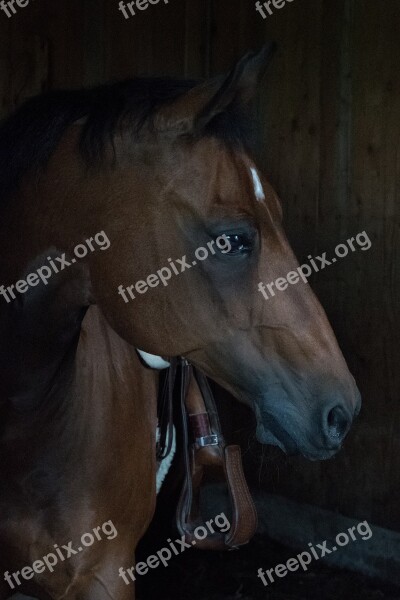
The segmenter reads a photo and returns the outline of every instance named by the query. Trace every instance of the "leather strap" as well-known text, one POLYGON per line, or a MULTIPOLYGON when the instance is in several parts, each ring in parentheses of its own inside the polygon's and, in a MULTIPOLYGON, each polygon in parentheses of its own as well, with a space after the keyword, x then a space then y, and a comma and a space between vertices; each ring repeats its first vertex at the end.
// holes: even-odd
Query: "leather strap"
POLYGON ((205 376, 181 358, 180 362, 182 371, 181 384, 181 407, 183 423, 185 478, 177 510, 177 525, 181 535, 185 535, 188 542, 196 542, 196 547, 204 549, 231 549, 247 543, 255 533, 257 526, 257 514, 243 472, 240 447, 236 445, 226 446, 221 431, 219 419, 212 392, 205 376), (208 470, 219 473, 226 482, 229 491, 231 506, 231 528, 227 533, 216 532, 200 540, 195 535, 195 529, 204 523, 200 508, 200 490, 208 470))
POLYGON ((156 456, 158 463, 165 459, 171 452, 173 441, 173 396, 177 369, 178 359, 174 358, 170 362, 170 366, 167 371, 163 386, 162 392, 158 400, 158 418, 159 436, 156 451, 156 456))

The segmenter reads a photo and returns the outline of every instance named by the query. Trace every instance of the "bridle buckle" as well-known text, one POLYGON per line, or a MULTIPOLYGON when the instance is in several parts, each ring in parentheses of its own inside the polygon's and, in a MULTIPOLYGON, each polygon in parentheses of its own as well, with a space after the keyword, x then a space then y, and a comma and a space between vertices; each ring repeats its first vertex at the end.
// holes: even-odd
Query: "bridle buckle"
POLYGON ((195 443, 197 448, 200 448, 212 446, 218 446, 219 444, 219 438, 217 434, 212 434, 210 435, 204 436, 197 438, 196 437, 195 443))

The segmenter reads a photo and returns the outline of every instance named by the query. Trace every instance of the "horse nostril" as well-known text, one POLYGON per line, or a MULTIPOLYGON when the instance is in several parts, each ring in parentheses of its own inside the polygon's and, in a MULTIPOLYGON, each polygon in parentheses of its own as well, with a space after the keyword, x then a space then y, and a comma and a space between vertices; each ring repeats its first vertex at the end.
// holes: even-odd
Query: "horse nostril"
POLYGON ((347 414, 343 407, 339 405, 337 405, 328 412, 327 419, 327 426, 326 430, 327 436, 330 441, 335 441, 339 443, 343 440, 350 427, 351 422, 351 418, 347 414))

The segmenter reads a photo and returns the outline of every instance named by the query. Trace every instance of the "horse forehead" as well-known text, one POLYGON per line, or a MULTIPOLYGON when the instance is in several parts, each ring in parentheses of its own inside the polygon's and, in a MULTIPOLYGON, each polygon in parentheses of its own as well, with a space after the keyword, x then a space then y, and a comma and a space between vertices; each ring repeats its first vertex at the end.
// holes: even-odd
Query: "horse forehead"
POLYGON ((234 157, 232 162, 232 156, 224 156, 219 166, 216 163, 216 168, 221 167, 221 177, 228 176, 232 168, 236 171, 236 177, 231 178, 231 184, 234 184, 235 179, 242 182, 244 186, 251 189, 257 202, 264 202, 266 199, 266 195, 259 172, 256 166, 249 156, 244 153, 238 152, 233 155, 234 157))
POLYGON ((245 154, 238 154, 236 157, 236 165, 239 177, 241 178, 244 183, 245 179, 248 187, 248 180, 250 180, 249 190, 251 190, 257 202, 264 202, 266 199, 266 195, 258 169, 251 159, 245 154))
POLYGON ((263 185, 261 174, 253 160, 244 150, 229 148, 213 140, 202 140, 198 145, 199 152, 191 158, 202 163, 199 172, 208 182, 208 193, 204 203, 209 207, 214 205, 217 198, 217 204, 224 204, 232 206, 237 210, 250 210, 257 204, 261 204, 268 209, 271 199, 271 190, 263 185))

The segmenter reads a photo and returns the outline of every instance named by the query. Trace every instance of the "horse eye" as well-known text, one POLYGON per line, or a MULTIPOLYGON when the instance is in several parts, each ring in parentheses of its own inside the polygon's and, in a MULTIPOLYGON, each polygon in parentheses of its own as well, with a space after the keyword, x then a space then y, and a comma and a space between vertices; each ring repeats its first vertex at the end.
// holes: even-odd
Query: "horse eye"
POLYGON ((252 248, 251 241, 247 235, 239 234, 224 234, 223 238, 224 238, 226 244, 226 248, 221 248, 221 251, 226 254, 230 255, 245 254, 250 252, 252 248))

